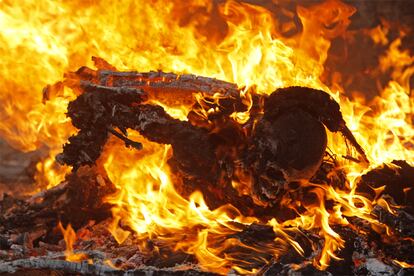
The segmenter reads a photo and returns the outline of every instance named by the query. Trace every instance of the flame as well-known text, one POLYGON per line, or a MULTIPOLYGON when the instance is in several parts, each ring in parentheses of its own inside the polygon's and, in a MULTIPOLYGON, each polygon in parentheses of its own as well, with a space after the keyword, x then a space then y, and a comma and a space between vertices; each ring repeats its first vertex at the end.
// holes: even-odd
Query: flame
POLYGON ((413 268, 414 266, 413 264, 409 264, 409 263, 402 261, 394 260, 392 261, 401 267, 404 268, 413 268))
POLYGON ((61 232, 62 232, 66 246, 65 255, 65 259, 68 261, 75 262, 79 262, 88 258, 84 253, 74 253, 73 246, 73 244, 76 242, 77 236, 70 223, 65 229, 61 223, 62 222, 59 222, 58 227, 61 232))
MULTIPOLYGON (((351 15, 356 12, 354 8, 338 0, 330 0, 308 7, 297 7, 297 13, 304 29, 287 39, 279 31, 281 25, 268 10, 262 7, 230 0, 220 4, 210 0, 176 1, 81 1, 23 0, 0 2, 0 50, 3 54, 0 69, 0 102, 4 108, 0 111, 0 135, 13 146, 23 151, 32 151, 47 147, 50 154, 37 164, 36 180, 40 186, 50 188, 63 180, 69 168, 60 168, 53 163, 53 156, 61 150, 61 146, 75 131, 65 115, 67 104, 76 97, 76 92, 59 82, 65 73, 84 65, 93 67, 90 56, 99 56, 120 70, 134 69, 138 71, 160 70, 201 75, 233 82, 242 88, 246 102, 250 102, 249 89, 265 94, 273 92, 276 88, 294 85, 306 86, 326 90, 339 102, 347 124, 367 153, 371 164, 357 163, 341 156, 356 156, 339 134, 329 134, 329 147, 337 158, 338 166, 346 172, 349 183, 342 189, 319 183, 312 183, 312 191, 318 199, 317 203, 304 206, 306 211, 299 213, 297 218, 281 222, 274 218, 266 222, 278 236, 269 248, 253 248, 234 239, 224 239, 228 234, 240 232, 244 226, 257 222, 258 218, 242 216, 234 207, 227 205, 214 210, 208 208, 200 192, 195 192, 187 199, 183 198, 176 189, 174 176, 170 172, 167 163, 171 148, 152 143, 132 131, 129 136, 144 143, 144 150, 139 152, 126 149, 116 141, 109 142, 100 161, 119 192, 106 200, 113 204, 113 221, 109 230, 120 244, 134 233, 142 251, 156 251, 160 249, 147 245, 147 240, 157 237, 177 249, 195 255, 203 269, 224 274, 233 268, 241 273, 256 273, 237 264, 237 256, 226 251, 235 244, 255 252, 269 252, 277 258, 290 245, 303 255, 302 247, 289 233, 313 229, 323 238, 324 243, 313 264, 320 269, 326 269, 330 261, 344 245, 343 238, 333 230, 332 225, 349 225, 348 217, 358 217, 368 221, 378 230, 386 228, 371 213, 373 206, 378 204, 392 210, 393 206, 385 201, 371 201, 356 192, 356 181, 362 174, 379 165, 397 159, 414 160, 413 95, 408 81, 414 72, 413 57, 406 51, 400 49, 403 30, 395 41, 387 40, 388 26, 376 27, 367 31, 375 43, 388 46, 388 50, 379 60, 379 71, 383 73, 391 71, 390 80, 375 98, 369 102, 356 96, 352 101, 345 94, 339 82, 328 86, 322 81, 332 39, 340 37, 345 38, 351 15), (332 209, 325 206, 326 199, 334 202, 332 209)), ((73 245, 76 235, 70 225, 65 229, 60 224, 67 246, 67 259, 75 261, 80 259, 73 252, 73 245)), ((185 120, 190 106, 170 106, 160 102, 153 102, 164 107, 173 117, 185 120)), ((239 122, 248 121, 248 111, 231 115, 239 122)))
POLYGON ((48 189, 53 187, 57 184, 62 182, 65 178, 65 175, 70 172, 70 168, 67 166, 59 166, 55 161, 55 156, 60 152, 57 150, 52 150, 49 152, 49 156, 37 162, 36 167, 36 173, 34 178, 38 187, 44 189, 44 188, 48 189))
POLYGON ((174 245, 175 250, 181 250, 187 253, 196 255, 201 265, 210 270, 220 273, 226 270, 220 267, 231 264, 230 260, 219 256, 231 244, 225 244, 219 248, 212 247, 217 241, 230 234, 241 230, 234 223, 248 225, 259 220, 254 218, 244 217, 239 214, 238 210, 230 205, 221 207, 215 210, 211 211, 205 203, 201 192, 196 191, 186 200, 175 190, 166 161, 170 153, 170 146, 164 146, 146 140, 137 133, 131 132, 130 136, 139 141, 145 141, 146 147, 140 152, 128 151, 123 155, 116 154, 117 150, 124 151, 124 146, 116 141, 108 148, 112 150, 104 152, 109 155, 102 158, 105 162, 104 167, 108 173, 109 178, 115 182, 120 193, 108 198, 108 202, 113 203, 116 207, 112 209, 114 219, 109 229, 119 243, 123 243, 131 233, 118 227, 121 220, 129 226, 138 236, 141 251, 148 251, 145 241, 161 235, 165 240, 174 245), (197 232, 189 229, 202 228, 197 232), (129 160, 137 160, 133 164, 129 160), (146 164, 142 167, 141 162, 146 164))

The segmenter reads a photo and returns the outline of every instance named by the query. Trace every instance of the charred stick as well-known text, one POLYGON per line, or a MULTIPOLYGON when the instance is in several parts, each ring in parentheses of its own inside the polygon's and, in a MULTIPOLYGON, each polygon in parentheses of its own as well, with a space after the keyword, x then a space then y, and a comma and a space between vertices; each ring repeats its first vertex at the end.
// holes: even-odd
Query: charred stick
POLYGON ((127 101, 125 100, 140 102, 147 100, 147 94, 143 91, 137 88, 129 87, 115 87, 98 85, 90 82, 82 81, 81 80, 80 85, 84 90, 85 91, 95 91, 101 93, 108 93, 110 94, 112 99, 116 101, 121 99, 127 101), (126 95, 130 95, 130 97, 126 97, 126 95))
POLYGON ((343 135, 352 145, 361 156, 362 157, 362 161, 366 163, 369 163, 369 161, 363 149, 356 140, 356 139, 352 133, 349 129, 344 123, 340 130, 343 135))
POLYGON ((99 83, 104 86, 123 87, 134 87, 144 89, 144 90, 155 91, 167 90, 172 91, 184 91, 190 93, 204 93, 211 96, 217 93, 222 96, 238 96, 241 92, 235 84, 212 78, 204 77, 188 74, 179 75, 172 73, 165 73, 160 71, 156 71, 142 73, 134 72, 122 72, 103 70, 98 73, 99 83))
POLYGON ((142 148, 142 144, 139 142, 138 142, 131 140, 115 130, 113 128, 109 127, 108 126, 108 131, 115 136, 125 142, 125 145, 128 147, 132 147, 138 150, 141 150, 142 148))
POLYGON ((353 157, 349 155, 342 155, 342 158, 349 160, 356 163, 360 163, 361 162, 360 160, 353 157))

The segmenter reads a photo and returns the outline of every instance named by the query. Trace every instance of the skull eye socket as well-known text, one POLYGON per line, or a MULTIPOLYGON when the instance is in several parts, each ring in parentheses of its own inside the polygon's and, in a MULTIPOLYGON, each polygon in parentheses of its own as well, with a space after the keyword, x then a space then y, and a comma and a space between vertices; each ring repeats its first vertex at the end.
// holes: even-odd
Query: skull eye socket
POLYGON ((280 181, 285 181, 284 175, 283 175, 282 171, 274 168, 268 168, 266 171, 266 176, 273 180, 280 181))
POLYGON ((292 181, 294 182, 290 182, 288 185, 288 188, 291 190, 295 190, 299 188, 300 187, 300 183, 297 181, 292 181))

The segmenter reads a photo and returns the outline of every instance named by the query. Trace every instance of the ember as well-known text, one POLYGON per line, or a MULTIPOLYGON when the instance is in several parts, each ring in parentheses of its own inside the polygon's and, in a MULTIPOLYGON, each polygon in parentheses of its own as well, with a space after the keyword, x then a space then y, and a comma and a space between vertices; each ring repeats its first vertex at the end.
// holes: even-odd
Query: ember
MULTIPOLYGON (((414 252, 414 100, 411 88, 414 66, 412 28, 375 5, 364 2, 331 0, 294 5, 275 1, 258 5, 233 1, 159 1, 136 3, 132 1, 100 1, 102 5, 81 1, 61 2, 24 0, 20 6, 8 1, 0 3, 0 44, 4 54, 1 67, 2 103, 0 131, 0 155, 0 273, 53 273, 59 271, 78 274, 154 273, 158 275, 214 275, 218 274, 301 275, 386 275, 414 273, 414 252)), ((407 6, 397 4, 393 9, 413 22, 414 15, 402 12, 407 6)))

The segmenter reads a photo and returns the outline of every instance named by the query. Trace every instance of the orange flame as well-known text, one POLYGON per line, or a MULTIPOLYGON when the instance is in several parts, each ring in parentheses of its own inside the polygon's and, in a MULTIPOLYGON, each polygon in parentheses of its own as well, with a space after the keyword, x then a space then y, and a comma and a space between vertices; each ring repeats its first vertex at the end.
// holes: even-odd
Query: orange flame
POLYGON ((402 261, 394 260, 392 261, 401 267, 404 268, 413 268, 414 266, 414 264, 410 264, 406 262, 402 261))
MULTIPOLYGON (((377 228, 386 228, 370 213, 375 203, 356 193, 356 180, 365 172, 383 163, 388 163, 395 159, 414 160, 414 128, 412 123, 414 100, 408 81, 414 72, 413 57, 406 51, 400 51, 401 37, 389 42, 386 38, 387 29, 375 28, 368 32, 376 43, 389 46, 388 52, 379 59, 381 72, 391 71, 391 80, 370 104, 361 99, 351 101, 342 92, 343 88, 335 83, 330 88, 321 81, 332 39, 345 35, 354 8, 338 0, 331 0, 309 7, 298 7, 297 12, 303 26, 303 31, 289 38, 283 37, 278 30, 278 23, 270 12, 262 7, 230 0, 220 4, 209 0, 175 1, 82 1, 23 0, 0 2, 0 49, 2 56, 0 71, 0 102, 4 108, 0 111, 0 134, 13 146, 26 152, 45 147, 49 148, 49 157, 38 163, 36 180, 44 187, 51 187, 61 182, 69 168, 58 168, 52 160, 68 137, 75 132, 65 114, 68 102, 76 97, 75 92, 66 87, 61 91, 52 85, 43 93, 43 88, 62 79, 63 74, 84 65, 92 67, 90 56, 99 56, 121 70, 132 69, 139 71, 160 70, 209 76, 235 83, 243 89, 247 102, 249 88, 266 95, 280 87, 298 85, 326 90, 339 102, 347 124, 366 151, 371 165, 356 163, 341 157, 353 155, 341 136, 329 133, 329 148, 334 152, 340 167, 347 173, 348 187, 341 189, 318 183, 311 184, 319 203, 303 207, 307 210, 294 219, 280 222, 273 218, 267 222, 278 236, 271 248, 249 248, 269 252, 277 257, 290 245, 303 255, 303 248, 287 233, 304 229, 315 229, 324 240, 324 245, 313 263, 319 268, 324 270, 344 245, 344 240, 333 230, 332 225, 348 225, 348 217, 359 217, 368 221, 377 228), (334 201, 332 210, 325 207, 325 199, 334 201)), ((232 268, 242 273, 255 273, 236 265, 235 258, 226 253, 226 248, 237 242, 230 239, 220 243, 227 234, 241 231, 241 226, 257 222, 258 218, 242 216, 233 206, 223 206, 213 211, 208 208, 200 192, 194 193, 186 200, 177 192, 166 161, 170 153, 170 147, 149 142, 136 133, 131 132, 131 138, 144 142, 144 151, 138 152, 126 149, 115 141, 109 142, 100 160, 119 192, 106 200, 116 206, 112 209, 114 219, 109 230, 121 244, 131 234, 119 225, 127 225, 136 233, 142 250, 149 250, 144 242, 147 238, 158 237, 178 249, 195 255, 203 269, 225 274, 232 268)), ((77 261, 83 258, 72 252, 76 235, 70 225, 65 229, 60 225, 67 247, 67 259, 77 261)), ((185 119, 189 106, 170 107, 157 101, 175 118, 185 119)), ((247 121, 248 112, 231 115, 240 122, 247 121)), ((379 202, 391 210, 393 206, 384 201, 379 202)))
POLYGON ((77 238, 76 234, 71 225, 72 224, 68 224, 67 228, 65 229, 61 223, 62 222, 59 222, 58 227, 62 233, 63 235, 66 246, 65 255, 65 259, 68 261, 75 262, 79 262, 88 258, 84 253, 75 253, 73 249, 73 245, 75 242, 77 238))

